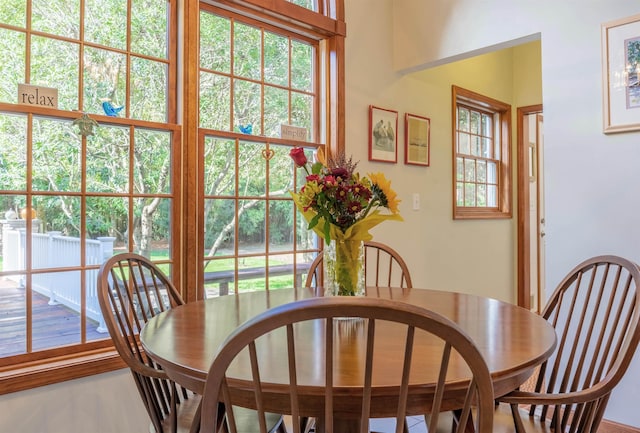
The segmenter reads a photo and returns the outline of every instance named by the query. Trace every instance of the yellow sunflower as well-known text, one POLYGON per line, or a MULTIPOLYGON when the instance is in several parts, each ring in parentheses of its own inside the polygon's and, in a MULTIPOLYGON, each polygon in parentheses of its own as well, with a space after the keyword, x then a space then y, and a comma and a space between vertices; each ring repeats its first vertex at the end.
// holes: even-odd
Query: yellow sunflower
POLYGON ((391 187, 391 181, 386 179, 383 173, 369 173, 368 175, 373 185, 379 190, 381 202, 381 205, 387 208, 394 214, 400 213, 399 212, 398 206, 401 200, 398 199, 395 191, 391 187))

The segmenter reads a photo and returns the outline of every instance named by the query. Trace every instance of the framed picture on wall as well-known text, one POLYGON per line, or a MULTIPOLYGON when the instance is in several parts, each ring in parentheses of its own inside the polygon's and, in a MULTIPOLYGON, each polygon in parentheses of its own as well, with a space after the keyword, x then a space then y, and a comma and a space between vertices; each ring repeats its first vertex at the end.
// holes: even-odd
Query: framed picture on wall
POLYGON ((405 164, 426 166, 430 166, 430 119, 422 116, 406 113, 405 116, 405 164))
POLYGON ((630 17, 602 24, 602 64, 604 133, 610 133, 640 130, 640 14, 630 17))
POLYGON ((369 108, 369 161, 376 161, 397 163, 397 139, 398 113, 397 111, 376 107, 372 105, 369 108))

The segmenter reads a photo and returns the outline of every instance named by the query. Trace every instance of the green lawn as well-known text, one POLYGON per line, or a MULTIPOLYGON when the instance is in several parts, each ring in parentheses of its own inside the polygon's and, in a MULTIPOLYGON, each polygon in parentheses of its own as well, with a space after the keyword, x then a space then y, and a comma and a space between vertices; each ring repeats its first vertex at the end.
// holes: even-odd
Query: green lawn
MULTIPOLYGON (((238 288, 239 292, 266 290, 266 279, 262 277, 251 279, 245 279, 238 281, 238 288)), ((293 275, 282 275, 269 278, 269 288, 274 289, 294 287, 295 281, 293 275)), ((228 260, 215 260, 208 263, 204 272, 212 272, 229 270, 233 270, 233 259, 228 260)), ((240 267, 248 269, 265 267, 265 257, 246 257, 240 259, 240 267)), ((282 261, 272 257, 269 262, 270 266, 274 266, 291 263, 283 257, 282 261)), ((210 288, 217 287, 216 283, 206 284, 206 287, 210 288)), ((229 283, 229 289, 233 292, 233 283, 229 283)))
MULTIPOLYGON (((243 279, 238 282, 238 288, 239 292, 266 290, 266 279, 263 277, 251 279, 243 279)), ((295 280, 293 275, 283 275, 270 278, 269 289, 289 288, 295 286, 295 280)), ((220 260, 212 260, 206 265, 205 272, 212 272, 230 270, 234 269, 233 258, 220 260)), ((257 268, 265 266, 265 257, 246 257, 240 259, 240 264, 241 268, 257 268)), ((154 250, 150 258, 154 261, 161 261, 168 259, 168 251, 158 250, 154 250)), ((277 258, 270 258, 270 266, 285 264, 290 263, 283 255, 283 260, 277 260, 277 258)), ((158 267, 168 275, 170 264, 159 264, 158 267)), ((218 289, 218 283, 210 283, 205 285, 205 290, 218 289)), ((230 293, 234 291, 234 283, 229 283, 229 287, 230 293)))

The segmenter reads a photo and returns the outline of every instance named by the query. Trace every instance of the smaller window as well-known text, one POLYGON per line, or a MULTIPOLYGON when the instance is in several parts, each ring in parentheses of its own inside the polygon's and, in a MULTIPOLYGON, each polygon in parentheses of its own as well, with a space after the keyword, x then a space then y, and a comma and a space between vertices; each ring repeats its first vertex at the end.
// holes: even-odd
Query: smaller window
POLYGON ((453 219, 488 218, 511 218, 510 145, 511 127, 510 122, 511 106, 453 85, 452 90, 454 106, 453 115, 453 210, 453 219))
POLYGON ((297 5, 315 12, 319 12, 319 7, 318 3, 320 3, 316 0, 286 0, 286 1, 297 5))

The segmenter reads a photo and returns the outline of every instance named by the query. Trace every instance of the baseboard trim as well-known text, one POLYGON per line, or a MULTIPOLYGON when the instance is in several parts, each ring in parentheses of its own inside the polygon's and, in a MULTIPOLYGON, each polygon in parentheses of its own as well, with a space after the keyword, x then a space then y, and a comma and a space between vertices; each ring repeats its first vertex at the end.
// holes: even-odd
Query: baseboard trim
POLYGON ((598 433, 640 433, 640 427, 635 427, 629 426, 604 419, 603 419, 600 424, 598 428, 598 433))

